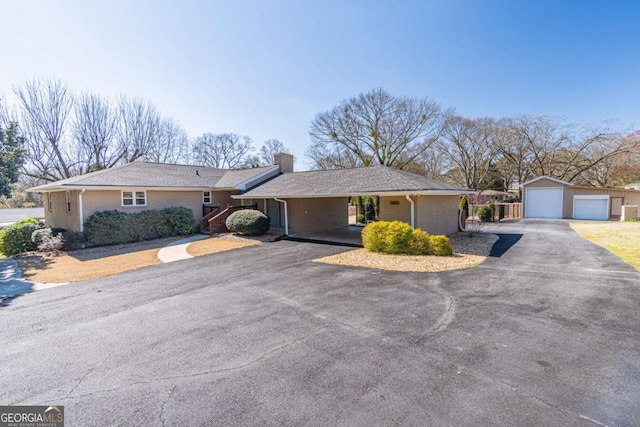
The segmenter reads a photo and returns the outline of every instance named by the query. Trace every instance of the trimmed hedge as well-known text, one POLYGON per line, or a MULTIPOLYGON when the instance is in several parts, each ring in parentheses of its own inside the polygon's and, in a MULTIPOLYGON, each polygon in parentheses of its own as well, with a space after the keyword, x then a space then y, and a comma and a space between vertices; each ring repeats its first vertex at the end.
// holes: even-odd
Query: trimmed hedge
POLYGON ((32 235, 35 231, 44 227, 44 225, 38 220, 34 218, 29 218, 11 225, 1 230, 0 231, 0 252, 7 256, 13 256, 23 252, 36 251, 38 244, 32 240, 32 235))
POLYGON ((91 215, 84 224, 84 234, 88 242, 92 245, 101 245, 116 244, 149 240, 173 236, 190 234, 195 231, 195 222, 192 210, 182 207, 171 207, 160 210, 149 210, 131 214, 113 210, 97 212, 91 215))
POLYGON ((251 209, 244 209, 233 213, 226 219, 226 227, 231 232, 246 235, 261 235, 266 233, 270 227, 270 218, 262 212, 251 209))
POLYGON ((397 221, 390 222, 386 221, 379 221, 370 224, 365 227, 362 232, 363 245, 368 250, 372 252, 379 252, 391 254, 427 255, 446 256, 452 255, 453 251, 449 239, 444 235, 430 236, 422 230, 418 229, 414 229, 408 224, 403 222, 397 221))

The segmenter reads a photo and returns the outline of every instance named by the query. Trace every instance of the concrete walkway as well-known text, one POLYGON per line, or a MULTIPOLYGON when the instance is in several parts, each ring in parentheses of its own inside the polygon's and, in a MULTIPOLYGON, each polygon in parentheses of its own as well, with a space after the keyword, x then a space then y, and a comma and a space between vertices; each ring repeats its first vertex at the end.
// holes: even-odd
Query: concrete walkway
POLYGON ((167 263, 192 258, 194 258, 187 253, 187 248, 191 243, 210 237, 206 235, 195 235, 174 242, 160 249, 157 256, 162 262, 167 263))

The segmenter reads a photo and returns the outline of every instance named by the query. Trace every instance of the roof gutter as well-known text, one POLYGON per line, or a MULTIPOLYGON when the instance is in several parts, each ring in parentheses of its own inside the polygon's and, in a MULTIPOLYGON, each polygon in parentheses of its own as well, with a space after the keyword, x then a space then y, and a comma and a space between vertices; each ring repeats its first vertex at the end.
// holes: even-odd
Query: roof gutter
POLYGON ((410 224, 412 228, 415 228, 415 204, 411 197, 410 198, 410 194, 406 193, 405 197, 409 202, 411 205, 411 209, 410 224))
MULTIPOLYGON (((291 195, 283 194, 251 194, 250 190, 248 193, 230 196, 234 199, 253 198, 285 198, 289 199, 304 198, 333 198, 359 196, 379 196, 383 197, 394 196, 398 196, 403 197, 407 194, 406 191, 398 191, 378 192, 374 191, 370 192, 365 192, 322 194, 291 195)), ((435 195, 444 196, 451 195, 474 194, 475 190, 464 189, 459 190, 421 190, 412 191, 411 194, 418 196, 422 195, 426 196, 435 195)))
POLYGON ((284 210, 285 230, 285 235, 287 235, 289 234, 288 227, 288 206, 287 201, 276 198, 273 199, 277 202, 283 203, 284 205, 284 210))

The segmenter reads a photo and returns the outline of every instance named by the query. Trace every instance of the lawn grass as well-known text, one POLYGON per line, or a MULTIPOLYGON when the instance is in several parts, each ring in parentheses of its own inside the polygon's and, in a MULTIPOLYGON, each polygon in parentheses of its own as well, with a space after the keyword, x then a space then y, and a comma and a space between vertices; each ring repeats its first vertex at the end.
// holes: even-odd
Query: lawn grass
POLYGON ((571 226, 579 235, 609 250, 639 271, 640 271, 640 222, 593 222, 571 222, 571 226))

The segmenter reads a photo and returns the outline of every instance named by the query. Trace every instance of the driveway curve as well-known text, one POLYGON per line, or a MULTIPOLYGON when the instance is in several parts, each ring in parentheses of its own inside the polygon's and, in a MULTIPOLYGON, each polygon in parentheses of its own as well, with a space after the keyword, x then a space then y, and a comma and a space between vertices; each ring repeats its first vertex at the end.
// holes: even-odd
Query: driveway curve
POLYGON ((0 310, 0 402, 4 404, 63 404, 70 425, 116 424, 171 425, 578 425, 633 425, 640 417, 640 360, 639 337, 640 275, 609 252, 579 237, 564 221, 521 221, 486 226, 503 237, 493 256, 477 268, 443 273, 398 273, 315 263, 312 259, 349 249, 284 241, 150 267, 109 277, 25 295, 0 310))

